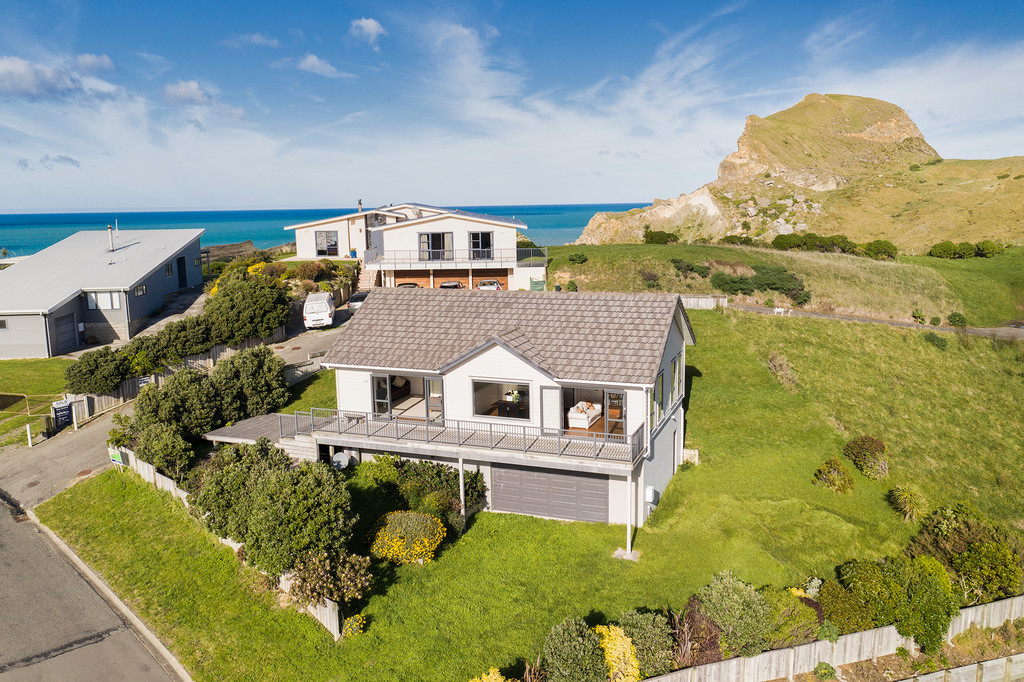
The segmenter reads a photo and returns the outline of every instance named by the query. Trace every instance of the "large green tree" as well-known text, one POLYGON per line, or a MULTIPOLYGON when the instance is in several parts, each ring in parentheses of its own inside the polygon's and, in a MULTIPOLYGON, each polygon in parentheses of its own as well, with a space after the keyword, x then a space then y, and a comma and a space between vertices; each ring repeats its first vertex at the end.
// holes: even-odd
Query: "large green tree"
POLYGON ((233 422, 250 417, 269 413, 280 407, 288 400, 289 394, 287 384, 283 374, 284 362, 267 346, 259 346, 238 353, 217 363, 211 377, 221 401, 221 411, 224 421, 233 422))
POLYGON ((209 324, 211 338, 214 342, 235 346, 250 338, 263 338, 271 335, 276 328, 286 324, 290 309, 286 291, 277 281, 261 275, 248 273, 244 270, 237 270, 223 277, 215 292, 205 303, 204 312, 209 324))

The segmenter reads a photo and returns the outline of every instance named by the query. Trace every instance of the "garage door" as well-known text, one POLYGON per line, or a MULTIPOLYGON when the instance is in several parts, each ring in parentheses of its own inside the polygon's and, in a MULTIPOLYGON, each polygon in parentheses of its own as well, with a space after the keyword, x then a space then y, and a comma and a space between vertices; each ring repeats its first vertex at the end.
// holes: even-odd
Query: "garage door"
POLYGON ((494 465, 492 469, 492 508, 496 511, 510 512, 561 519, 608 522, 608 477, 599 475, 510 466, 494 465))
POLYGON ((78 344, 77 330, 75 322, 74 314, 55 318, 56 332, 57 353, 62 354, 68 352, 77 348, 78 344))

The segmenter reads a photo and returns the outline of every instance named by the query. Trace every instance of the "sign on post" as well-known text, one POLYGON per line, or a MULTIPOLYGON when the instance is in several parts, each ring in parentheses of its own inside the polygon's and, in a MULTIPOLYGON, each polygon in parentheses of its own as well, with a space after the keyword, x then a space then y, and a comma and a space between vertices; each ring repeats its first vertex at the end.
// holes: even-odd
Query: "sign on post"
POLYGON ((54 429, 59 430, 72 423, 72 400, 65 399, 52 403, 51 409, 54 421, 54 429))
POLYGON ((108 446, 108 452, 111 462, 123 466, 125 465, 124 458, 123 454, 119 448, 108 446))

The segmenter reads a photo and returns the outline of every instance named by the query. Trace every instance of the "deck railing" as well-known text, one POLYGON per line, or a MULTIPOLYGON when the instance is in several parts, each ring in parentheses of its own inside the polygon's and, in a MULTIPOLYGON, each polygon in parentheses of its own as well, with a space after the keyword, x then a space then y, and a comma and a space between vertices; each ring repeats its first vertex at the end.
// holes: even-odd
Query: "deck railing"
POLYGON ((364 253, 364 266, 380 269, 498 267, 545 267, 547 262, 547 247, 536 248, 432 249, 410 250, 384 250, 377 248, 367 249, 364 253))
MULTIPOLYGON (((338 410, 329 408, 313 408, 309 411, 296 411, 293 418, 294 434, 312 435, 316 432, 356 435, 368 438, 494 449, 555 456, 627 462, 636 462, 646 449, 644 424, 631 435, 595 433, 512 424, 501 424, 449 419, 435 420, 395 417, 362 412, 338 410)), ((288 428, 281 423, 282 434, 288 428)))

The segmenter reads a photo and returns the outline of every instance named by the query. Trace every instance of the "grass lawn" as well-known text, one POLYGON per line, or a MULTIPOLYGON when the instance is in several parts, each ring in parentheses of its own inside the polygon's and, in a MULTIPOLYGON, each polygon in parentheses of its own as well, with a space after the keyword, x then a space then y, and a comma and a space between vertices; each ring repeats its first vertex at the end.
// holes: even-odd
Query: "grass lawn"
MULTIPOLYGON (((690 314, 700 344, 688 351, 688 443, 701 449, 701 465, 677 473, 654 515, 636 535, 639 563, 611 559, 612 550, 624 544, 624 527, 552 521, 481 512, 465 535, 425 566, 376 567, 375 591, 361 611, 370 619, 367 633, 334 646, 311 619, 274 607, 272 598, 253 588, 255 579, 173 502, 130 475, 111 472, 82 483, 40 507, 38 515, 71 543, 140 613, 198 679, 466 680, 493 665, 515 674, 518 658, 534 658, 550 627, 571 614, 613 619, 633 607, 679 607, 719 570, 730 569, 751 583, 792 584, 811 574, 828 576, 835 565, 854 557, 875 557, 898 552, 916 529, 889 509, 884 495, 893 481, 918 481, 933 504, 969 497, 1002 521, 1021 520, 1024 504, 998 477, 1021 460, 1022 417, 1011 400, 1024 388, 1021 351, 976 339, 965 349, 952 338, 946 352, 922 342, 923 332, 817 320, 696 311, 690 314), (863 431, 885 438, 893 449, 892 481, 872 483, 855 472, 854 493, 840 496, 810 484, 813 471, 849 437, 863 431), (769 350, 783 352, 798 373, 798 388, 790 393, 767 370, 769 350)), ((370 517, 380 513, 357 488, 354 506, 370 517)))
POLYGON ((335 375, 332 370, 325 370, 290 387, 290 399, 278 412, 290 414, 300 410, 307 411, 314 407, 328 407, 335 406, 337 402, 335 375))
POLYGON ((0 360, 0 393, 23 394, 28 396, 28 409, 32 416, 26 415, 26 400, 22 399, 0 407, 0 446, 8 445, 18 442, 24 442, 25 435, 24 430, 26 424, 31 424, 35 434, 43 427, 40 415, 49 414, 50 403, 61 398, 65 384, 64 373, 66 368, 75 361, 63 358, 37 359, 0 360))
POLYGON ((961 260, 949 260, 924 256, 898 258, 902 262, 920 265, 935 270, 944 278, 948 286, 963 303, 964 311, 973 326, 997 325, 1013 320, 1024 320, 1024 247, 1013 247, 992 258, 976 258, 961 260))

